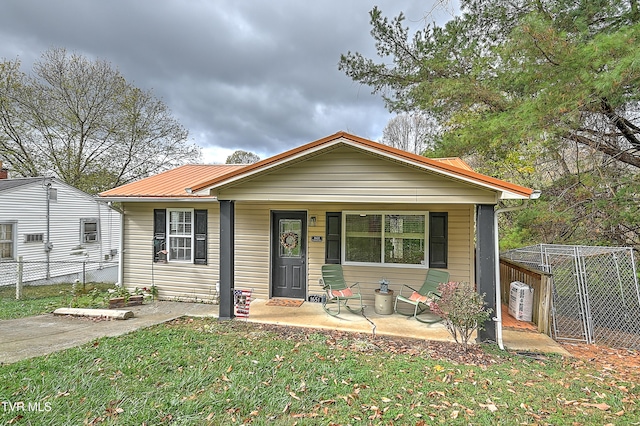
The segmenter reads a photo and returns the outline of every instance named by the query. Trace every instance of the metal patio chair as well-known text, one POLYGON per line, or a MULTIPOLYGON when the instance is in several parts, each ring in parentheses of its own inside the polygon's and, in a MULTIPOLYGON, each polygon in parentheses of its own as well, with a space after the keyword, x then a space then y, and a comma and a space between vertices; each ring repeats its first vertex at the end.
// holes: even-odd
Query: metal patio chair
POLYGON ((396 298, 394 306, 394 311, 399 314, 415 318, 418 321, 425 323, 433 323, 441 321, 441 318, 435 319, 423 320, 418 316, 429 309, 429 303, 440 298, 441 295, 438 289, 439 284, 449 282, 449 272, 432 269, 428 269, 423 285, 417 290, 407 285, 402 286, 399 294, 396 298), (398 311, 398 302, 403 302, 412 305, 414 308, 413 313, 406 314, 398 311), (403 296, 403 290, 405 290, 405 294, 403 296))
POLYGON ((326 296, 322 304, 323 309, 330 315, 335 316, 340 315, 342 305, 352 313, 362 313, 363 307, 360 289, 358 282, 348 285, 345 280, 343 274, 342 265, 338 264, 326 264, 321 267, 323 288, 326 292, 326 296), (355 308, 349 306, 349 302, 357 303, 359 307, 355 308), (333 307, 330 305, 336 305, 333 307))

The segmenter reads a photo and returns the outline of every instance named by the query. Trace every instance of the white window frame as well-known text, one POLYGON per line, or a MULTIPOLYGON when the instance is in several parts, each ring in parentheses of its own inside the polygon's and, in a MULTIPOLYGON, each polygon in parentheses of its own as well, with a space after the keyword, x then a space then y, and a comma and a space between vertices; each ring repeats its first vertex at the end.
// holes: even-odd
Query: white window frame
POLYGON ((24 234, 24 243, 27 244, 35 244, 37 243, 42 244, 44 241, 44 234, 42 233, 28 233, 24 234))
POLYGON ((100 242, 100 222, 98 218, 80 218, 80 244, 91 244, 100 242), (94 232, 87 232, 86 227, 87 223, 95 223, 96 227, 95 234, 95 239, 91 240, 91 239, 87 240, 87 236, 94 234, 94 232))
POLYGON ((0 256, 0 261, 9 261, 16 260, 16 245, 17 223, 15 222, 0 222, 0 225, 7 226, 11 227, 11 239, 2 239, 2 233, 0 233, 0 243, 5 244, 10 244, 10 257, 6 258, 1 258, 0 256))
POLYGON ((167 260, 175 262, 192 263, 194 262, 195 250, 195 215, 193 207, 189 209, 181 208, 167 208, 166 228, 166 241, 167 260), (190 233, 178 233, 176 232, 172 233, 172 223, 171 218, 173 212, 189 213, 190 217, 190 233), (188 248, 190 251, 190 258, 186 259, 176 258, 172 257, 172 239, 176 238, 183 239, 189 238, 190 242, 188 248))
POLYGON ((429 211, 386 211, 368 211, 343 211, 342 216, 341 257, 342 264, 349 265, 380 267, 394 267, 424 269, 428 268, 429 250, 429 211), (385 228, 385 217, 390 215, 394 216, 402 215, 424 216, 425 225, 424 234, 424 256, 421 264, 385 263, 385 228), (348 232, 347 225, 347 215, 381 215, 381 262, 363 262, 347 261, 346 242, 348 232))

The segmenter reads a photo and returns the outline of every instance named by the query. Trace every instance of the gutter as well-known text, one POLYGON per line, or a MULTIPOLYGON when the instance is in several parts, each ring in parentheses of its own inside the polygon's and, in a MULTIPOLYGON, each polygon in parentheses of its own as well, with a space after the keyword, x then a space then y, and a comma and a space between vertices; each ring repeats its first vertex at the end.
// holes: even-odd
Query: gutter
POLYGON ((541 194, 541 190, 534 190, 529 197, 529 199, 524 200, 522 204, 518 206, 502 208, 495 210, 494 215, 494 228, 495 262, 495 283, 496 293, 495 297, 496 301, 496 315, 493 319, 496 323, 496 337, 498 345, 501 350, 504 350, 502 327, 502 304, 501 299, 500 270, 499 247, 498 216, 499 213, 521 210, 527 207, 529 200, 534 200, 539 198, 541 194))
POLYGON ((144 197, 128 197, 124 196, 102 197, 99 196, 98 198, 106 202, 118 202, 122 203, 133 202, 210 202, 216 202, 218 201, 217 197, 173 197, 169 196, 163 197, 164 196, 144 197))

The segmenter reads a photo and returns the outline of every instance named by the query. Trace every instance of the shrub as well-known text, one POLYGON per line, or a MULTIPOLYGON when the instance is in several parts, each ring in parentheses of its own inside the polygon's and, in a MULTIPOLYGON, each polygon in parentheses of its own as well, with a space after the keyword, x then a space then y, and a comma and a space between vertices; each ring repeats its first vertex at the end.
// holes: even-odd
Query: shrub
POLYGON ((484 298, 486 294, 478 294, 473 286, 468 283, 449 282, 447 283, 441 283, 438 288, 441 293, 441 298, 431 303, 430 306, 431 311, 443 318, 444 323, 447 329, 457 343, 462 346, 465 352, 468 350, 468 341, 475 330, 484 330, 484 324, 489 318, 492 310, 486 308, 484 298))

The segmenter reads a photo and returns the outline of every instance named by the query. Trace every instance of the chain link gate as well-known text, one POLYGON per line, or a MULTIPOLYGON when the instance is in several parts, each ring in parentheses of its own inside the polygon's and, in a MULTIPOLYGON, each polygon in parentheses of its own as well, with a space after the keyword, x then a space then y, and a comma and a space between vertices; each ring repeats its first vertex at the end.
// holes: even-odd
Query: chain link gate
POLYGON ((603 344, 613 347, 640 349, 640 293, 632 248, 616 247, 578 246, 542 244, 508 251, 502 254, 503 257, 553 275, 552 337, 561 340, 603 344))

